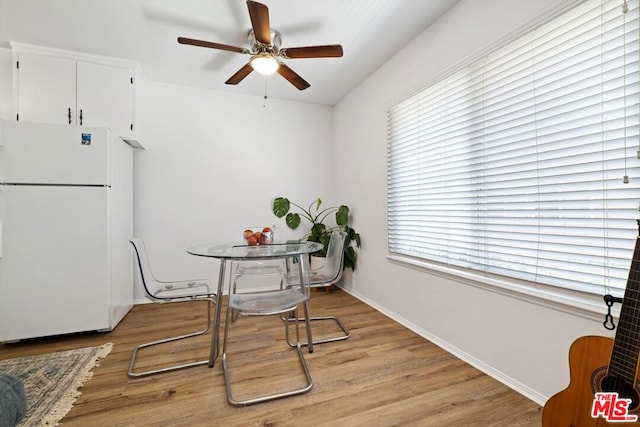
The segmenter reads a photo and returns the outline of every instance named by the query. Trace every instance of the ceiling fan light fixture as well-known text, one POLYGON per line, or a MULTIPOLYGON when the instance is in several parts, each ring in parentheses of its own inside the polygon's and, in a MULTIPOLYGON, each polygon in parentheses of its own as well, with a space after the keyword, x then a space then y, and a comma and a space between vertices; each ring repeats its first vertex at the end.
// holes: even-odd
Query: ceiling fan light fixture
POLYGON ((279 63, 273 56, 266 53, 259 53, 251 57, 250 64, 253 69, 260 74, 265 75, 270 75, 276 72, 279 66, 279 63))

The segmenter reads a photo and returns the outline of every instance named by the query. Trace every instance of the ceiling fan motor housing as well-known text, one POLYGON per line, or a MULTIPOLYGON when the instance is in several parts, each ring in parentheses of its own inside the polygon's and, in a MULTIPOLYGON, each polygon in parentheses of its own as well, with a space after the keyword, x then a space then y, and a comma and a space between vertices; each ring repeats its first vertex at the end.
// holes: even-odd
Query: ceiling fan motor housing
POLYGON ((263 52, 269 53, 274 55, 278 55, 280 51, 280 47, 282 43, 281 34, 276 30, 271 28, 270 31, 271 44, 267 45, 260 42, 255 38, 255 34, 253 29, 250 30, 248 34, 248 39, 249 43, 252 47, 251 53, 253 54, 263 52))

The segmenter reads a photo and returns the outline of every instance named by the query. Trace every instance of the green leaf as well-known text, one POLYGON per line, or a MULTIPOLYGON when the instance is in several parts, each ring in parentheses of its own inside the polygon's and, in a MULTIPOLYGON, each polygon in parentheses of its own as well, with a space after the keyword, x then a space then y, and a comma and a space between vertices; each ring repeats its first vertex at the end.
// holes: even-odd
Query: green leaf
POLYGON ((315 203, 316 205, 316 209, 315 207, 316 212, 318 211, 320 207, 322 202, 320 198, 318 198, 315 203))
POLYGON ((285 221, 288 227, 295 230, 300 224, 301 220, 299 214, 295 213, 288 213, 286 216, 285 221))
POLYGON ((324 257, 326 250, 326 244, 329 238, 328 234, 326 232, 326 226, 321 223, 317 223, 312 226, 308 239, 309 240, 323 243, 324 247, 322 252, 324 257))
MULTIPOLYGON (((288 199, 281 197, 276 197, 273 202, 273 212, 279 219, 286 215, 289 211, 290 207, 290 203, 288 199)), ((298 226, 294 227, 294 229, 298 226)), ((299 220, 298 223, 299 225, 299 220)))
POLYGON ((328 234, 324 234, 319 237, 320 242, 323 244, 323 248, 321 252, 322 256, 326 256, 327 252, 328 245, 330 240, 330 235, 328 234))
POLYGON ((318 235, 318 236, 326 234, 326 228, 325 224, 320 223, 316 223, 312 226, 311 231, 311 233, 314 235, 318 235))
POLYGON ((344 268, 351 268, 354 272, 357 259, 357 255, 353 247, 349 247, 345 249, 344 256, 344 268))
POLYGON ((342 226, 347 225, 349 217, 349 208, 345 205, 341 205, 335 215, 336 221, 337 224, 342 226))
POLYGON ((361 246, 361 242, 359 233, 355 233, 354 238, 355 241, 358 248, 362 247, 361 246))

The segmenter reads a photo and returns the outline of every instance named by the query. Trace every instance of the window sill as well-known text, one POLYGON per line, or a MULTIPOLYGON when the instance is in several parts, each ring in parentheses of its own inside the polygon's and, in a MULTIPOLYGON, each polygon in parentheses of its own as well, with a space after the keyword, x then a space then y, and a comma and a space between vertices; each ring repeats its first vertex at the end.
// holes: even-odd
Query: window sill
MULTIPOLYGON (((601 296, 591 294, 583 292, 561 289, 537 283, 501 278, 478 272, 451 267, 409 257, 394 255, 387 255, 387 259, 394 264, 433 274, 466 285, 472 286, 556 310, 602 323, 607 310, 606 306, 601 296)), ((613 316, 618 319, 621 304, 615 304, 612 309, 613 316)))

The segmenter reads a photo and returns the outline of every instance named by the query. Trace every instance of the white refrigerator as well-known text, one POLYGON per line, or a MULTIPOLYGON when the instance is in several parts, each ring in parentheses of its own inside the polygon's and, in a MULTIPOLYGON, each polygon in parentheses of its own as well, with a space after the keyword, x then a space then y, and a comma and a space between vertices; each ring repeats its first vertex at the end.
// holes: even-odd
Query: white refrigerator
POLYGON ((119 138, 112 138, 109 129, 35 123, 0 121, 0 342, 13 342, 24 339, 87 331, 108 331, 113 329, 133 306, 133 266, 130 239, 132 235, 133 159, 132 148, 119 138))

